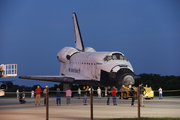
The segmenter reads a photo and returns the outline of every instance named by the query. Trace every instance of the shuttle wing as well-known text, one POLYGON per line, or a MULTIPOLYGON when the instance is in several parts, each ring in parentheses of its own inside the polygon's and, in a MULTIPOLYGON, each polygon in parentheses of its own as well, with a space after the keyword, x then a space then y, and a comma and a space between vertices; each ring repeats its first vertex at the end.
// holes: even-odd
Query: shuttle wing
POLYGON ((21 76, 18 78, 23 79, 27 79, 38 80, 43 81, 56 82, 69 83, 73 83, 74 79, 74 78, 62 76, 21 76))
POLYGON ((78 23, 76 15, 76 13, 72 13, 74 14, 71 16, 73 16, 73 20, 74 32, 75 43, 76 49, 78 49, 80 51, 84 51, 84 47, 81 35, 78 23))
POLYGON ((72 84, 76 82, 74 81, 82 80, 80 81, 86 80, 84 81, 90 80, 92 80, 84 76, 80 75, 75 75, 71 74, 69 75, 63 76, 57 75, 59 76, 22 76, 18 77, 21 79, 25 79, 38 80, 42 81, 57 82, 66 83, 71 84, 72 82, 72 84))

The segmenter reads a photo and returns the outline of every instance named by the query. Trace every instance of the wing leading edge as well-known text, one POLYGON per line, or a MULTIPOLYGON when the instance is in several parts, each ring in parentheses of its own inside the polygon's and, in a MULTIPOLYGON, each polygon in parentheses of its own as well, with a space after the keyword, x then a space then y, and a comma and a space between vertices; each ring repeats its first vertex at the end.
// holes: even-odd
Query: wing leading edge
POLYGON ((58 82, 70 84, 77 83, 79 81, 81 81, 83 84, 83 80, 84 82, 91 81, 91 79, 81 75, 76 75, 70 74, 72 75, 68 75, 68 77, 66 76, 59 76, 61 75, 57 76, 21 76, 18 78, 23 79, 27 79, 36 80, 45 81, 54 82, 58 82))
POLYGON ((69 83, 73 83, 74 79, 75 78, 60 76, 21 76, 18 78, 22 79, 26 79, 37 80, 43 81, 56 82, 69 83))

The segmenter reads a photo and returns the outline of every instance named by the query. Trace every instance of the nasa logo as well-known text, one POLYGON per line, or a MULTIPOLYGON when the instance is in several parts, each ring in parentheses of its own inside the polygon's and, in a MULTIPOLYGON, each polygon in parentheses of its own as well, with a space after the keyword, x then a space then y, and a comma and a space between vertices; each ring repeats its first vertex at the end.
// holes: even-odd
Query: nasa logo
POLYGON ((73 68, 75 69, 69 68, 69 72, 80 73, 80 69, 77 69, 73 68))

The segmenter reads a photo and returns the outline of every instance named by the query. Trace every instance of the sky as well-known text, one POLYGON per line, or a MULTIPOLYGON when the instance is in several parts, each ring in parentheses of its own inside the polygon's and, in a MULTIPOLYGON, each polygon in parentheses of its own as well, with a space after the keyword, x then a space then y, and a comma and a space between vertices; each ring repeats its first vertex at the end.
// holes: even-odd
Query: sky
POLYGON ((85 47, 91 47, 98 51, 118 51, 123 53, 132 65, 136 75, 144 73, 151 74, 159 74, 163 76, 169 75, 180 76, 180 0, 100 0, 95 1, 75 0, 20 0, 0 0, 0 64, 18 64, 18 76, 16 77, 8 78, 0 78, 0 81, 14 80, 14 84, 19 85, 32 86, 38 84, 42 86, 53 86, 58 83, 19 79, 18 77, 19 76, 34 75, 58 75, 59 73, 60 64, 56 57, 58 51, 67 46, 75 47, 74 40, 72 14, 74 11, 77 15, 83 41, 85 47))

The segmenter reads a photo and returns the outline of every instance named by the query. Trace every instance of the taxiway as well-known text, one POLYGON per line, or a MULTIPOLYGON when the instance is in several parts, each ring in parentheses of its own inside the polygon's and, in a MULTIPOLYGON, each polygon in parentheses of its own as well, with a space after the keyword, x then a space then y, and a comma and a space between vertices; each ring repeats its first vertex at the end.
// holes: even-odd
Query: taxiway
MULTIPOLYGON (((1 97, 0 100, 0 120, 45 120, 46 118, 46 108, 43 104, 43 98, 41 98, 41 105, 39 106, 35 106, 34 103, 35 99, 27 98, 26 99, 26 104, 19 104, 18 99, 14 98, 9 98, 1 97)), ((49 100, 49 119, 52 120, 86 120, 90 119, 90 99, 87 100, 88 105, 83 106, 83 99, 72 98, 71 100, 71 104, 70 106, 66 105, 66 98, 62 97, 62 105, 57 107, 56 102, 56 98, 52 97, 49 100)), ((117 107, 112 104, 112 99, 110 100, 111 104, 111 105, 106 105, 107 98, 98 99, 95 95, 93 101, 93 102, 93 113, 94 119, 113 118, 137 118, 138 116, 137 99, 135 102, 135 107, 131 107, 130 102, 131 104, 131 99, 127 100, 119 99, 117 99, 117 107)), ((144 100, 145 107, 141 107, 141 117, 165 117, 180 118, 180 97, 164 97, 164 99, 159 99, 155 97, 153 100, 144 100)))

